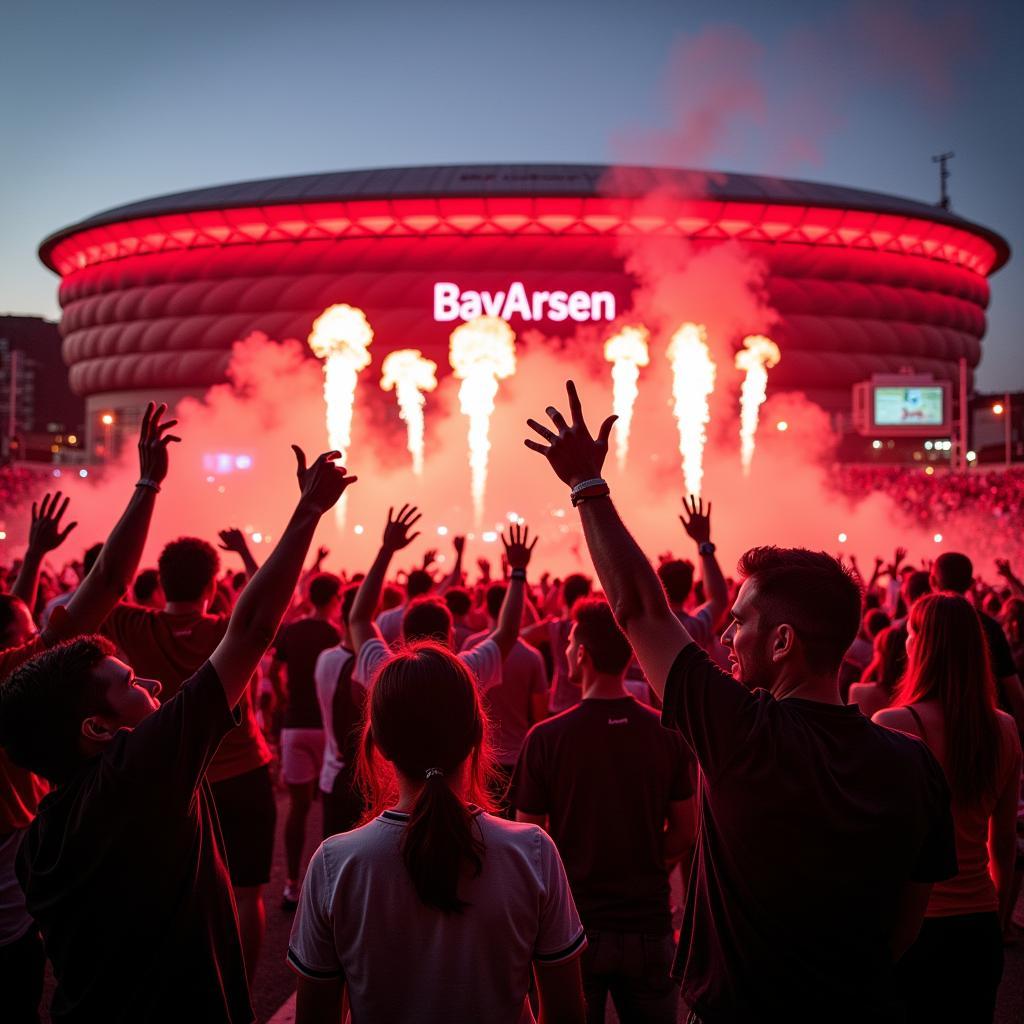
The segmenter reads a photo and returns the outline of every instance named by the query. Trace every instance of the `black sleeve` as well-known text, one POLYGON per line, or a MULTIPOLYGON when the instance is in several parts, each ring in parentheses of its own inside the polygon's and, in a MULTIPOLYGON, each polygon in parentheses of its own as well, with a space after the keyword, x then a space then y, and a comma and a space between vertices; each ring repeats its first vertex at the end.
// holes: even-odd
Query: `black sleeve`
POLYGON ((925 835, 911 875, 911 881, 920 883, 939 882, 954 878, 959 871, 956 853, 954 825, 951 810, 951 794, 942 768, 922 741, 922 750, 924 782, 922 802, 926 812, 925 835))
POLYGON ((105 769, 115 775, 119 782, 145 789, 149 799, 163 799, 177 806, 190 801, 222 739, 240 720, 240 711, 231 709, 216 671, 207 661, 183 684, 178 693, 133 729, 121 731, 105 762, 105 769))
POLYGON ((990 617, 986 616, 982 621, 989 647, 993 674, 997 680, 1016 674, 1016 666, 1010 645, 1000 624, 990 617))
POLYGON ((534 815, 545 815, 549 813, 550 805, 547 774, 545 764, 543 735, 535 725, 528 733, 519 754, 510 785, 510 803, 515 810, 534 815))
POLYGON ((665 688, 662 722, 666 727, 679 730, 694 754, 709 781, 713 781, 730 760, 753 740, 762 721, 766 702, 771 700, 762 690, 759 698, 715 665, 697 644, 689 644, 680 651, 669 673, 665 688))

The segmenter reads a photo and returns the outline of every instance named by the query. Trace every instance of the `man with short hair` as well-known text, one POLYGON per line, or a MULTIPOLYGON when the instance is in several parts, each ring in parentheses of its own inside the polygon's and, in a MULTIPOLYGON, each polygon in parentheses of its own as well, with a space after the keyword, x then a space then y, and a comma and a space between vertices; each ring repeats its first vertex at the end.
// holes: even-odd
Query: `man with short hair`
POLYGON ((132 586, 132 595, 135 603, 140 606, 159 610, 163 608, 166 602, 166 598, 161 587, 158 570, 151 568, 140 571, 132 586))
MULTIPOLYGON (((138 443, 140 476, 125 510, 103 545, 97 545, 87 574, 63 604, 55 606, 41 632, 35 632, 26 604, 13 645, 0 650, 0 683, 27 660, 61 642, 96 629, 129 586, 143 552, 157 494, 168 470, 168 444, 180 440, 167 432, 177 421, 161 422, 167 406, 149 403, 142 420, 138 443)), ((45 957, 37 926, 26 909, 23 890, 15 874, 15 855, 48 787, 43 779, 11 762, 6 751, 0 750, 0 990, 5 1013, 12 1020, 35 1021, 42 992, 45 957)), ((28 545, 11 600, 34 603, 39 570, 46 554, 64 541, 74 524, 61 528, 61 520, 69 503, 58 493, 33 506, 28 545)))
POLYGON ((408 573, 405 585, 405 598, 399 605, 380 613, 375 621, 382 638, 389 647, 394 647, 401 638, 404 613, 409 604, 418 599, 433 593, 439 596, 445 595, 449 587, 461 580, 465 538, 457 535, 453 540, 455 559, 453 570, 435 586, 435 582, 428 569, 436 555, 436 551, 432 551, 425 557, 423 567, 414 569, 408 573))
POLYGON ((326 453, 307 469, 304 454, 295 448, 301 497, 276 547, 246 588, 222 638, 206 663, 161 706, 159 681, 138 677, 132 668, 111 656, 112 648, 101 636, 65 643, 27 662, 0 687, 0 739, 16 763, 49 779, 57 787, 42 802, 17 856, 29 911, 40 925, 57 982, 52 1011, 54 1021, 196 1021, 248 1024, 254 1019, 213 798, 205 775, 218 744, 239 722, 236 709, 289 604, 316 526, 354 479, 332 464, 338 453, 326 453))
MULTIPOLYGON (((548 701, 548 681, 543 659, 538 651, 519 637, 502 663, 500 683, 488 689, 483 700, 492 726, 492 747, 500 776, 496 788, 500 804, 506 805, 505 789, 512 776, 522 745, 530 726, 546 718, 548 701)), ((488 623, 487 629, 471 635, 464 642, 462 649, 471 649, 497 630, 500 612, 507 590, 505 583, 490 583, 485 594, 488 623)))
MULTIPOLYGON (((355 680, 368 689, 377 671, 390 655, 390 651, 372 620, 372 614, 377 605, 388 567, 395 553, 410 544, 420 534, 411 532, 420 518, 418 508, 405 504, 396 515, 390 508, 379 552, 361 584, 353 605, 349 626, 350 635, 357 658, 355 669, 355 680)), ((514 523, 510 528, 510 540, 502 539, 511 570, 509 585, 500 612, 496 629, 475 646, 457 655, 473 673, 482 693, 501 682, 501 664, 514 645, 518 636, 522 617, 527 566, 538 538, 529 543, 528 530, 514 523)), ((452 615, 443 601, 434 598, 422 597, 406 607, 402 622, 402 638, 407 641, 432 639, 452 649, 452 615)))
MULTIPOLYGON (((217 549, 201 538, 179 537, 164 546, 158 560, 158 571, 166 602, 161 611, 125 603, 116 606, 99 631, 115 643, 135 670, 145 677, 159 680, 165 702, 199 670, 226 635, 230 616, 212 614, 209 609, 217 589, 220 561, 217 549)), ((252 686, 244 691, 238 705, 239 727, 230 730, 213 751, 207 774, 215 801, 233 887, 248 974, 254 978, 265 927, 263 888, 270 878, 277 813, 269 767, 272 757, 255 717, 252 686)), ((232 536, 230 551, 245 543, 240 531, 223 531, 221 537, 232 536)))
MULTIPOLYGON (((995 680, 999 707, 1014 717, 1019 733, 1024 737, 1024 692, 1009 643, 1000 623, 981 609, 976 608, 988 647, 993 676, 995 680)), ((957 552, 943 552, 933 562, 930 577, 931 587, 938 591, 946 591, 966 596, 974 584, 973 564, 968 556, 957 552)))
POLYGON ((766 547, 749 550, 739 564, 743 580, 723 642, 731 649, 733 675, 720 671, 692 639, 669 607, 656 574, 618 516, 601 473, 615 416, 606 419, 595 439, 588 430, 574 384, 567 383, 571 423, 552 405, 547 410, 552 427, 528 420, 542 440, 527 440, 570 489, 602 587, 651 684, 663 701, 663 724, 680 732, 700 765, 698 788, 701 822, 675 969, 694 1020, 865 1021, 881 1018, 893 965, 910 946, 920 927, 932 883, 957 874, 949 789, 940 766, 920 741, 873 724, 838 696, 837 670, 858 628, 862 596, 847 570, 825 553, 766 547))
POLYGON ((589 1023, 604 1024, 607 998, 610 993, 620 1020, 653 1024, 676 1024, 679 986, 670 976, 674 946, 670 906, 669 869, 689 854, 695 838, 694 762, 681 737, 661 727, 658 714, 627 693, 623 678, 634 653, 603 598, 584 598, 575 603, 567 656, 571 677, 581 685, 582 699, 575 706, 534 726, 528 734, 513 775, 511 797, 517 820, 540 825, 552 835, 559 850, 589 942, 581 960, 589 1023))
POLYGON ((336 623, 340 605, 341 579, 333 574, 320 572, 309 580, 307 594, 314 613, 284 626, 274 645, 270 674, 276 695, 284 701, 281 737, 281 776, 288 788, 289 808, 285 824, 286 879, 282 900, 283 909, 294 910, 298 905, 307 819, 321 770, 324 751, 324 727, 314 681, 314 668, 321 652, 336 645, 341 638, 336 623))

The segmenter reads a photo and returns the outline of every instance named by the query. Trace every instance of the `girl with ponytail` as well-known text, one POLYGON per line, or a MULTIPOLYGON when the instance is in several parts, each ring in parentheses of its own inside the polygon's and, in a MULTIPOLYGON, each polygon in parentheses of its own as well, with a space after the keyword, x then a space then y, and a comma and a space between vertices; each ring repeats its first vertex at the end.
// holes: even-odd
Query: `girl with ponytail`
POLYGON ((977 613, 964 597, 949 592, 924 596, 913 605, 907 622, 907 669, 891 707, 874 715, 874 722, 920 736, 943 767, 951 792, 959 874, 932 887, 920 936, 898 965, 897 978, 912 1022, 948 1019, 991 1022, 1003 966, 1002 934, 1011 912, 1017 802, 1021 773, 1021 746, 1013 718, 997 709, 986 641, 977 613))
POLYGON ((300 975, 296 1022, 337 1021, 343 993, 347 992, 354 1021, 532 1021, 527 997, 532 964, 536 969, 542 1020, 582 1021, 584 1016, 578 957, 586 941, 555 846, 544 831, 490 815, 487 725, 473 678, 465 664, 436 642, 422 641, 400 650, 382 666, 371 688, 358 772, 373 815, 360 829, 326 839, 309 866, 289 947, 288 961, 300 975))

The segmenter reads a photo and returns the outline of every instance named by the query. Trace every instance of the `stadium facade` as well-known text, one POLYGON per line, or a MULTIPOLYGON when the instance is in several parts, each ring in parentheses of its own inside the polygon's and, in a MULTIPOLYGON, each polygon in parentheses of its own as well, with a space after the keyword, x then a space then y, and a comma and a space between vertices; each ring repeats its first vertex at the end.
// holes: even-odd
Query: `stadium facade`
POLYGON ((1010 258, 1004 238, 939 207, 877 193, 802 181, 709 172, 575 165, 477 165, 378 169, 245 182, 159 197, 110 210, 58 231, 41 243, 40 258, 61 277, 63 350, 73 390, 86 399, 89 437, 97 437, 99 417, 112 410, 123 424, 136 419, 142 399, 157 395, 172 401, 224 380, 232 343, 257 330, 275 338, 306 338, 315 317, 332 303, 347 302, 364 309, 375 331, 374 362, 391 349, 415 346, 446 368, 448 335, 457 322, 485 312, 505 316, 516 330, 532 328, 554 338, 596 328, 595 341, 616 317, 628 316, 636 283, 624 269, 623 235, 677 239, 695 251, 733 240, 764 262, 766 299, 781 317, 771 333, 786 355, 771 377, 772 388, 801 390, 834 413, 849 410, 851 386, 875 373, 914 371, 953 381, 963 358, 971 370, 980 362, 990 275, 1010 258), (652 207, 651 193, 671 197, 652 207))

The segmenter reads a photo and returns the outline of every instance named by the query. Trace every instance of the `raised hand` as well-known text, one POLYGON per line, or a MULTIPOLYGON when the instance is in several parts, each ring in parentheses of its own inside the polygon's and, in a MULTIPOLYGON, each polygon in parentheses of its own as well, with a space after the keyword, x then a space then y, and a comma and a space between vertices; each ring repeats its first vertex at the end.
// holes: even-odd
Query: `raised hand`
POLYGON ((318 566, 329 556, 329 549, 321 545, 318 547, 315 562, 318 566))
POLYGON ((1003 559, 997 558, 995 560, 995 564, 998 574, 1005 579, 1012 580, 1014 576, 1009 559, 1003 559))
POLYGON ((78 523, 72 521, 61 531, 61 520, 68 506, 70 499, 66 497, 61 502, 62 494, 59 490, 52 497, 48 492, 39 504, 33 502, 31 523, 29 532, 28 549, 38 556, 42 556, 60 546, 78 523))
POLYGON ((457 558, 462 558, 464 551, 466 538, 463 536, 455 536, 453 539, 453 545, 457 558))
POLYGON ((584 420, 582 408, 574 383, 569 380, 566 385, 571 421, 570 426, 556 407, 548 405, 546 412, 556 430, 552 430, 533 419, 527 419, 527 425, 548 442, 547 446, 533 439, 526 439, 524 444, 532 450, 544 455, 558 477, 571 487, 586 480, 600 477, 602 467, 607 454, 610 431, 617 417, 613 415, 604 420, 596 438, 592 436, 584 420))
POLYGON ((483 557, 477 559, 476 563, 483 581, 487 583, 490 579, 491 567, 489 560, 483 557))
POLYGON ((887 570, 890 575, 895 578, 898 574, 900 568, 908 553, 907 549, 902 547, 896 547, 894 554, 894 558, 887 570))
POLYGON ((427 572, 437 560, 438 553, 437 549, 430 549, 424 553, 422 564, 422 569, 427 572))
POLYGON ((383 535, 382 546, 393 553, 406 547, 419 536, 421 532, 410 533, 411 529, 419 520, 421 516, 417 507, 405 503, 396 517, 393 507, 389 508, 388 519, 383 535))
POLYGON ((299 504, 321 515, 335 505, 347 487, 359 478, 347 476, 345 468, 334 463, 341 455, 336 451, 331 451, 321 454, 312 465, 307 468, 306 457, 303 451, 298 445, 291 444, 297 463, 296 473, 301 493, 299 504))
POLYGON ((226 528, 218 533, 221 542, 219 546, 221 550, 238 553, 241 553, 247 549, 247 543, 241 530, 234 528, 226 528))
POLYGON ((168 470, 168 445, 172 442, 181 442, 181 437, 165 433, 177 424, 177 420, 160 421, 167 409, 166 404, 149 402, 142 420, 138 444, 140 472, 140 478, 158 484, 165 480, 168 470))
POLYGON ((712 504, 709 500, 705 511, 703 500, 690 495, 688 506, 687 499, 683 497, 683 514, 678 517, 685 531, 692 540, 699 545, 710 541, 710 520, 712 504))
POLYGON ((529 527, 512 524, 509 529, 509 539, 502 531, 501 538, 505 551, 505 556, 510 570, 525 569, 529 564, 533 550, 539 538, 534 537, 533 542, 529 542, 529 527))

